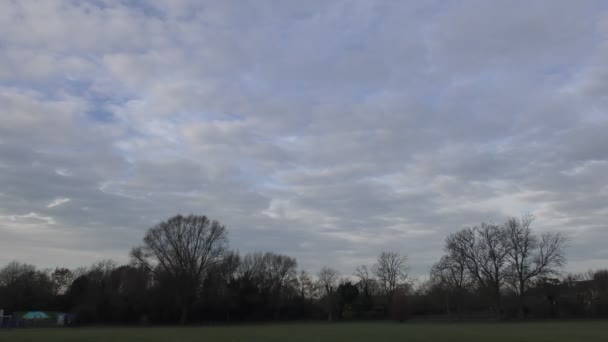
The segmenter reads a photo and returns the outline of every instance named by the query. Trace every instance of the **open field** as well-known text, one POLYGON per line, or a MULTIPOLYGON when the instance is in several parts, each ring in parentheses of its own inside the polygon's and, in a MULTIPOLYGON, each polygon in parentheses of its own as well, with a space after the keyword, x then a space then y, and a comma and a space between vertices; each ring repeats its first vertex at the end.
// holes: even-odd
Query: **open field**
POLYGON ((410 342, 435 341, 465 342, 488 341, 499 342, 503 341, 516 342, 528 341, 541 342, 608 341, 608 322, 550 322, 544 323, 432 324, 408 323, 402 324, 390 323, 330 324, 292 324, 278 325, 203 327, 115 328, 28 329, 24 330, 0 331, 0 342, 37 341, 53 342, 58 341, 143 341, 147 342, 162 341, 171 341, 258 342, 280 341, 301 342, 341 341, 356 342, 406 341, 410 342))

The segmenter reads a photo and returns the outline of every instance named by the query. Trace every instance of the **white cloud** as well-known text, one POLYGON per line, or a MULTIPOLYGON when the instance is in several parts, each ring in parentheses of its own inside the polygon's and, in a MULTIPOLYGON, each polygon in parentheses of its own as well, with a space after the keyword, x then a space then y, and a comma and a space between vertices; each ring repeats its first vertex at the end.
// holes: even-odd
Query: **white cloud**
POLYGON ((61 205, 65 203, 70 202, 70 199, 68 198, 56 198, 47 205, 47 208, 53 208, 61 205))
POLYGON ((59 175, 66 177, 72 176, 72 172, 70 170, 61 168, 62 169, 58 169, 54 171, 59 175))
POLYGON ((9 222, 18 223, 28 223, 30 224, 38 222, 38 223, 55 224, 54 218, 49 216, 44 216, 35 212, 31 212, 23 215, 14 215, 0 216, 0 219, 8 220, 9 222))
POLYGON ((605 227, 608 202, 607 80, 604 64, 608 57, 606 9, 600 2, 483 2, 326 2, 205 2, 184 0, 155 2, 142 9, 138 2, 88 1, 0 2, 0 185, 0 229, 4 233, 0 248, 44 264, 74 259, 66 255, 81 255, 83 264, 101 256, 124 260, 130 247, 138 243, 146 227, 177 213, 204 213, 228 225, 232 246, 244 250, 278 250, 295 255, 303 267, 314 268, 332 262, 348 274, 355 265, 385 249, 410 254, 413 272, 424 273, 441 252, 443 236, 463 226, 532 210, 537 216, 537 229, 566 231, 573 236, 572 269, 599 263, 598 245, 608 243, 605 227), (50 240, 53 247, 38 252, 50 240))

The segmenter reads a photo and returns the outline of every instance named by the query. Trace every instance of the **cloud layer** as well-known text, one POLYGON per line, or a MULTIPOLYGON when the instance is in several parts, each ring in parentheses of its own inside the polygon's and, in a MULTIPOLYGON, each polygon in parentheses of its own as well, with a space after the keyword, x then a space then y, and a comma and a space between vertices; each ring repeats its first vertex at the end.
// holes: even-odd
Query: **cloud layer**
POLYGON ((81 265, 104 257, 125 261, 130 247, 137 244, 148 227, 176 213, 203 213, 228 225, 232 247, 245 251, 272 250, 291 254, 313 272, 328 263, 349 274, 358 264, 371 262, 382 249, 408 254, 414 273, 424 274, 441 253, 444 236, 466 225, 533 212, 538 231, 561 231, 570 235, 569 270, 606 266, 608 257, 608 7, 603 1, 426 1, 422 3, 351 1, 96 1, 3 1, 0 7, 0 264, 15 259, 45 265, 81 265))

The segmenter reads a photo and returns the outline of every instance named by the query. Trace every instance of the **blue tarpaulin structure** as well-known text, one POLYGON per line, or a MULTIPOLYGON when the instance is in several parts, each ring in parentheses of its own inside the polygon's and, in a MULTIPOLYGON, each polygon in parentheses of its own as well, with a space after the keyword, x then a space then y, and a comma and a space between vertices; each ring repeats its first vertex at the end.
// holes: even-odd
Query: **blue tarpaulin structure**
POLYGON ((49 317, 46 313, 39 311, 31 311, 33 312, 28 312, 22 316, 22 318, 27 320, 44 319, 48 319, 49 317))

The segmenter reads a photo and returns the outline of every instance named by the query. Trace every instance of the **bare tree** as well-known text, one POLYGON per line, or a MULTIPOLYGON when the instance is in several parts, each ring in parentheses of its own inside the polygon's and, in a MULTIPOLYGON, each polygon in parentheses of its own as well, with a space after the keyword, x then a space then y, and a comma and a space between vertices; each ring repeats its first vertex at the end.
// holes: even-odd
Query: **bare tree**
POLYGON ((408 268, 407 263, 407 257, 393 252, 382 252, 378 257, 376 264, 373 266, 372 270, 378 280, 379 284, 384 292, 390 299, 398 287, 406 281, 408 268))
POLYGON ((265 278, 267 279, 269 287, 273 295, 273 300, 275 303, 275 319, 279 318, 281 304, 282 304, 284 295, 283 290, 290 283, 295 280, 297 264, 296 259, 288 256, 269 252, 264 255, 264 262, 265 278))
POLYGON ((328 321, 332 321, 335 301, 334 295, 339 275, 338 271, 329 267, 324 266, 319 272, 317 276, 318 276, 319 287, 321 288, 325 296, 327 312, 328 314, 328 321))
POLYGON ((364 265, 360 265, 362 266, 357 267, 355 271, 355 276, 359 278, 358 287, 365 297, 370 297, 375 294, 377 286, 377 282, 374 278, 373 273, 368 266, 364 265))
POLYGON ((303 303, 306 302, 306 299, 315 297, 316 293, 316 286, 312 279, 309 275, 305 270, 301 270, 297 277, 297 285, 299 292, 300 297, 303 303))
POLYGON ((74 279, 73 273, 69 269, 65 268, 55 268, 55 270, 50 273, 50 277, 54 285, 53 289, 56 295, 63 295, 68 289, 74 279))
POLYGON ((510 245, 506 236, 505 231, 501 226, 491 223, 484 223, 473 228, 466 228, 449 236, 446 241, 446 249, 449 254, 457 256, 463 260, 471 277, 494 299, 494 308, 497 314, 500 314, 502 310, 501 299, 501 288, 505 280, 507 274, 506 270, 508 266, 508 256, 510 245))
POLYGON ((601 293, 606 294, 608 293, 608 272, 607 268, 602 270, 598 270, 593 272, 592 278, 595 288, 596 286, 597 291, 601 293))
POLYGON ((258 286, 262 284, 262 279, 264 271, 264 254, 261 252, 257 252, 253 253, 248 253, 243 259, 239 266, 238 271, 240 277, 246 279, 254 281, 258 286))
POLYGON ((142 246, 134 248, 131 252, 131 256, 134 261, 153 272, 167 274, 171 276, 176 283, 181 310, 181 316, 180 320, 182 324, 186 322, 190 305, 197 298, 204 275, 208 268, 219 263, 226 248, 227 239, 225 227, 216 221, 212 221, 205 216, 199 216, 191 215, 187 216, 177 215, 149 229, 144 238, 142 246))
POLYGON ((257 285, 259 289, 266 288, 273 291, 280 289, 295 277, 296 273, 297 262, 294 258, 284 255, 268 252, 254 252, 246 255, 239 266, 239 272, 242 277, 253 280, 257 285))
POLYGON ((450 311, 451 295, 454 295, 458 313, 461 311, 461 301, 458 297, 462 296, 464 291, 472 284, 464 259, 459 255, 452 253, 441 257, 440 261, 432 266, 430 282, 445 291, 446 311, 449 315, 450 311))
POLYGON ((27 274, 35 274, 36 268, 34 265, 22 263, 16 261, 12 261, 0 270, 0 286, 7 286, 7 285, 15 282, 20 277, 27 274))
POLYGON ((525 292, 534 279, 551 275, 558 275, 560 269, 565 263, 565 247, 566 239, 561 233, 548 233, 544 234, 539 238, 532 233, 531 225, 534 220, 533 215, 526 215, 520 219, 513 217, 508 219, 505 225, 506 235, 511 248, 508 248, 508 257, 510 264, 510 276, 515 284, 516 290, 519 296, 520 316, 524 319, 525 299, 525 292))
POLYGON ((53 283, 46 272, 39 270, 33 265, 21 263, 14 261, 4 267, 0 268, 0 306, 8 312, 13 312, 33 307, 35 305, 39 304, 42 299, 53 297, 53 283))
POLYGON ((279 292, 290 280, 294 278, 296 274, 297 262, 295 258, 285 255, 277 254, 269 252, 264 255, 264 265, 266 275, 270 283, 272 288, 279 292))
POLYGON ((462 289, 468 286, 471 282, 464 259, 459 256, 449 254, 441 257, 440 261, 438 263, 434 264, 431 270, 431 279, 438 283, 439 283, 450 289, 462 289))
POLYGON ((236 278, 238 269, 241 263, 241 259, 240 254, 236 251, 225 251, 221 262, 216 264, 217 269, 219 274, 224 281, 224 282, 228 283, 236 278))

